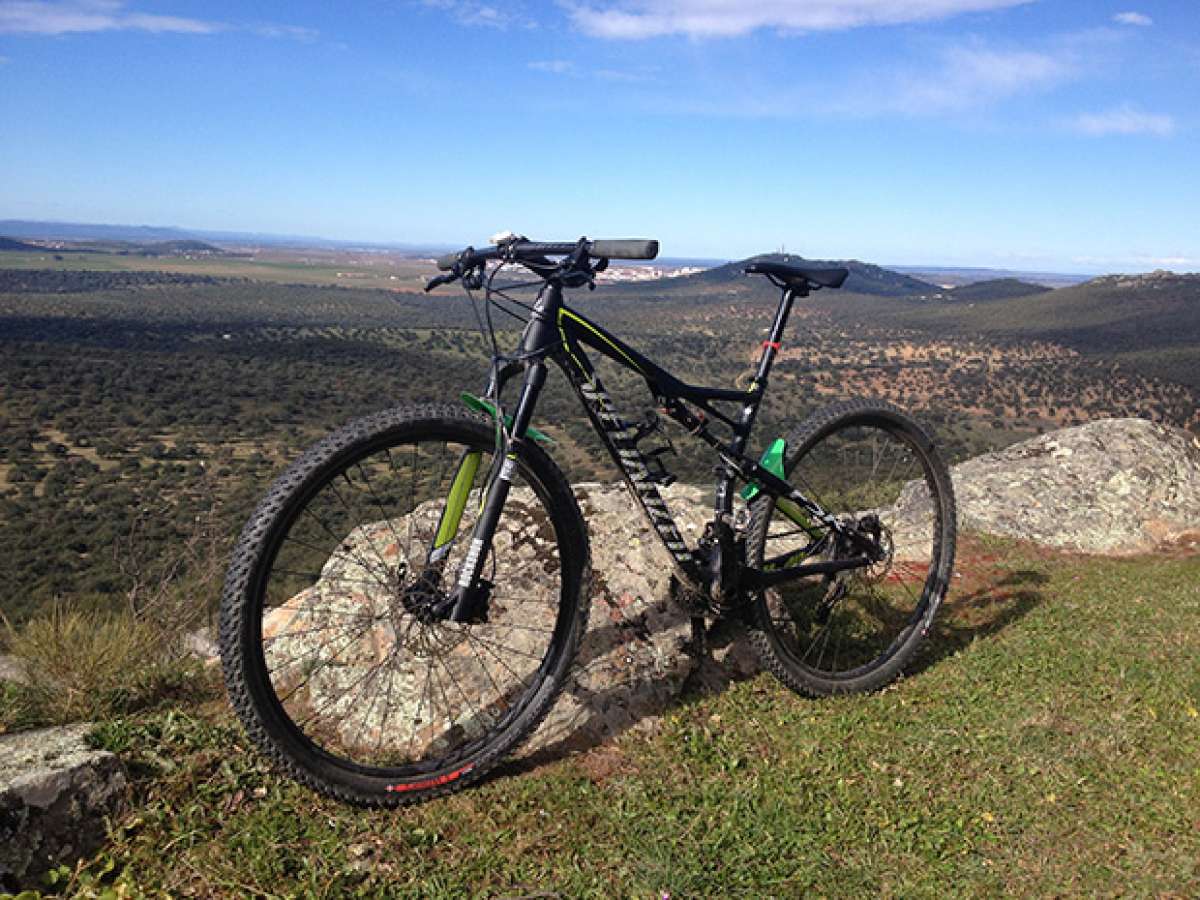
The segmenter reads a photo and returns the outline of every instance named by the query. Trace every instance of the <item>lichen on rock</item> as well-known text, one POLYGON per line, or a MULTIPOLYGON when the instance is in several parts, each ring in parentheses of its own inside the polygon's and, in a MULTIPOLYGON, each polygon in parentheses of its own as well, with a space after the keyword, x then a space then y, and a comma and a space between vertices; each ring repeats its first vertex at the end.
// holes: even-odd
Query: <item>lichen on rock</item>
POLYGON ((61 862, 70 862, 99 848, 105 836, 105 819, 118 809, 125 795, 126 781, 120 763, 112 753, 89 748, 85 739, 93 726, 81 724, 0 735, 0 888, 18 888, 33 884, 41 874, 61 862))
MULTIPOLYGON (((1190 432, 1135 418, 1101 420, 1049 433, 967 461, 952 468, 960 529, 1020 538, 1056 548, 1100 554, 1129 554, 1149 552, 1164 544, 1200 534, 1200 438, 1190 432)), ((903 495, 896 511, 902 521, 908 511, 903 495)))

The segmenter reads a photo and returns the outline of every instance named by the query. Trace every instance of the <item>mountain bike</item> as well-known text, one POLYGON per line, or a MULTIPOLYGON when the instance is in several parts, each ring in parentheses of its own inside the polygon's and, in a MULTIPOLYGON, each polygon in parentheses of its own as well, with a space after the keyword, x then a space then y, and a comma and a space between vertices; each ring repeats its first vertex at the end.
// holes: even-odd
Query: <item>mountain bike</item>
POLYGON ((585 631, 592 596, 588 529, 571 487, 548 451, 552 439, 533 424, 550 362, 560 369, 672 562, 677 596, 693 617, 739 617, 764 666, 795 692, 818 696, 877 689, 894 679, 913 657, 947 590, 955 549, 955 505, 948 471, 925 430, 890 403, 856 398, 819 410, 756 455, 746 453, 793 305, 814 290, 840 288, 848 272, 759 259, 744 268, 780 288, 779 303, 746 390, 698 386, 679 379, 564 301, 567 289, 592 287, 611 259, 654 260, 658 242, 638 240, 540 243, 507 234, 485 249, 469 248, 442 258, 427 290, 458 280, 465 287, 493 355, 484 395, 463 394, 461 404, 404 406, 356 420, 312 446, 278 478, 246 524, 233 554, 220 609, 220 648, 231 703, 257 746, 299 781, 329 795, 364 805, 394 805, 426 799, 476 783, 534 730, 556 700, 585 631), (659 490, 673 480, 656 439, 665 416, 713 454, 716 472, 712 519, 689 547, 659 490), (657 407, 643 422, 624 418, 600 382, 589 349, 643 379, 657 407), (502 309, 526 320, 515 352, 499 352, 491 309, 502 309), (528 273, 537 299, 522 304, 496 279, 499 271, 528 273))

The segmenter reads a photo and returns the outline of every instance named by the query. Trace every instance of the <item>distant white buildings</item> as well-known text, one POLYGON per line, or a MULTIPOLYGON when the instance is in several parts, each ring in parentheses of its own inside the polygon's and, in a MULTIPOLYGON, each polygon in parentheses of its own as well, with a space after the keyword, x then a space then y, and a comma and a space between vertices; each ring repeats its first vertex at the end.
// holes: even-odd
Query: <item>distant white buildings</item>
POLYGON ((697 266, 664 267, 652 266, 611 266, 597 276, 597 282, 636 282, 649 281, 686 276, 705 271, 705 267, 697 266))

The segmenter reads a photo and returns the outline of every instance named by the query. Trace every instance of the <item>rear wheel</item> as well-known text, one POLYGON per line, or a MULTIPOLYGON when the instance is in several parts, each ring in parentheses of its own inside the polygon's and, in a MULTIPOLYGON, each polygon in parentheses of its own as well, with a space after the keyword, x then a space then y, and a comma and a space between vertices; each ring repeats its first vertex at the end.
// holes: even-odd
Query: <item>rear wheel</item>
POLYGON ((496 449, 493 425, 456 408, 395 409, 351 423, 310 449, 278 479, 253 515, 239 540, 225 586, 221 615, 221 652, 230 698, 253 741, 297 779, 332 796, 364 804, 391 805, 428 798, 475 782, 531 732, 552 705, 586 626, 588 554, 584 525, 569 486, 549 457, 532 444, 518 464, 500 526, 485 562, 484 577, 493 584, 482 620, 456 624, 435 611, 451 590, 467 546, 496 449))
MULTIPOLYGON (((843 523, 869 535, 882 548, 883 558, 871 566, 803 578, 762 592, 751 603, 751 640, 765 666, 793 690, 816 696, 873 690, 891 681, 910 660, 928 629, 949 585, 955 549, 955 505, 949 473, 921 426, 887 402, 862 400, 834 404, 808 418, 789 439, 785 465, 788 482, 843 523)), ((857 555, 861 551, 839 544, 831 530, 764 494, 753 505, 747 544, 748 563, 755 568, 784 567, 857 555)))

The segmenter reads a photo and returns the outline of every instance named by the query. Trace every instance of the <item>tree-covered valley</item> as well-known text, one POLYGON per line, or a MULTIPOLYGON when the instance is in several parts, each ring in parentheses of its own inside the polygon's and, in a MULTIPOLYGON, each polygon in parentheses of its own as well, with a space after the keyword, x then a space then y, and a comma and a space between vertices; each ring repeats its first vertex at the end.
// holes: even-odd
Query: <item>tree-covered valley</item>
MULTIPOLYGON (((0 563, 6 575, 0 607, 18 622, 62 596, 110 607, 124 603, 130 589, 162 569, 196 564, 177 555, 201 526, 209 531, 211 553, 221 556, 270 480, 308 443, 355 416, 411 400, 454 403, 463 390, 479 392, 486 381, 487 352, 468 301, 456 288, 430 294, 224 278, 206 274, 26 267, 0 270, 0 563)), ((798 304, 760 421, 756 445, 763 446, 822 403, 847 396, 884 396, 919 414, 954 461, 1044 430, 1109 416, 1140 416, 1196 429, 1200 363, 1200 289, 1195 278, 1167 276, 1123 284, 1107 279, 1048 293, 978 289, 958 300, 903 292, 924 289, 869 267, 855 293, 826 291, 798 304)), ((697 276, 577 292, 572 302, 681 377, 694 383, 745 385, 776 302, 773 288, 732 271, 711 270, 697 276)), ((615 474, 563 380, 555 375, 536 423, 556 440, 553 455, 573 479, 611 479, 615 474)), ((713 461, 683 433, 668 430, 679 453, 664 460, 682 480, 705 481, 713 461)), ((640 418, 653 402, 636 381, 601 366, 600 372, 628 418, 640 418)), ((496 313, 502 343, 512 346, 520 323, 496 313)))

